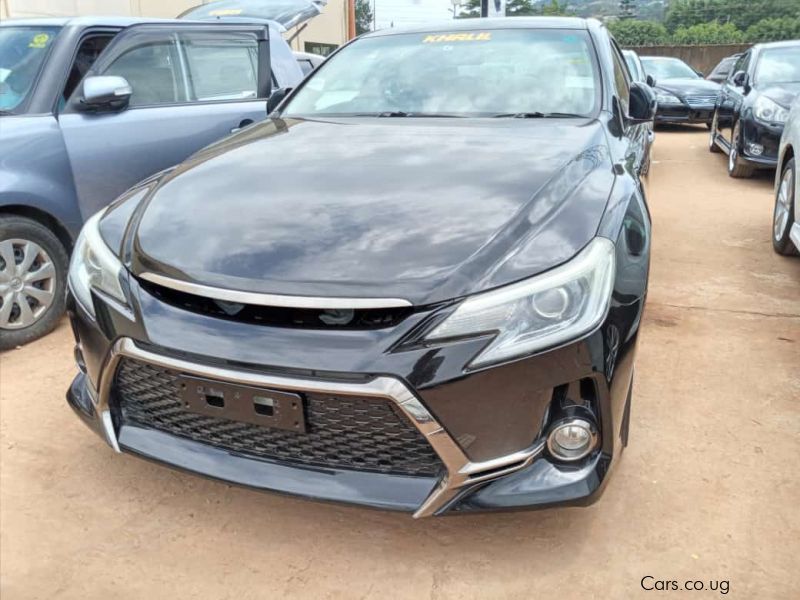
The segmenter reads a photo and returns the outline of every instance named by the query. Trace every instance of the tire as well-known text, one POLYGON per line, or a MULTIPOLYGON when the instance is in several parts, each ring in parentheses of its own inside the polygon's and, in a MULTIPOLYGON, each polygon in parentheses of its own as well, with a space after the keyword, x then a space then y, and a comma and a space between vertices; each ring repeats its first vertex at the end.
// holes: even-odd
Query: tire
POLYGON ((39 338, 48 333, 55 327, 65 311, 68 258, 65 248, 52 231, 37 221, 22 217, 9 215, 0 215, 0 351, 17 347, 39 338))
POLYGON ((728 157, 728 175, 734 178, 747 178, 752 177, 754 171, 753 167, 744 163, 740 156, 740 142, 741 134, 738 120, 733 128, 733 132, 728 157))
POLYGON ((716 138, 718 127, 718 116, 717 111, 715 111, 712 120, 712 122, 709 126, 709 151, 712 153, 721 153, 721 149, 716 142, 716 138))
POLYGON ((635 370, 631 377, 631 382, 629 388, 623 413, 620 431, 621 444, 623 449, 627 447, 629 443, 630 423, 630 416, 632 401, 633 380, 635 376, 635 370))
POLYGON ((790 237, 790 232, 795 219, 795 214, 794 210, 796 198, 796 166, 795 159, 791 158, 783 169, 781 176, 781 182, 776 193, 773 217, 773 232, 772 237, 773 247, 776 253, 787 256, 792 256, 800 254, 790 237))

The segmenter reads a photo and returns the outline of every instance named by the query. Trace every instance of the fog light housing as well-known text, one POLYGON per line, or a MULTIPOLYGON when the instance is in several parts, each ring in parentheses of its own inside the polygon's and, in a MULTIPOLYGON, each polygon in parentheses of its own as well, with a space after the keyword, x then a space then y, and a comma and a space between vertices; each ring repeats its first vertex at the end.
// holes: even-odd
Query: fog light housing
POLYGON ((747 149, 747 153, 753 156, 759 156, 763 153, 764 149, 763 145, 756 143, 747 143, 746 147, 747 149))
POLYGON ((571 418, 557 422, 551 429, 547 439, 547 446, 550 454, 559 460, 570 462, 579 460, 585 457, 597 447, 598 441, 597 429, 594 424, 587 420, 579 418, 571 418))

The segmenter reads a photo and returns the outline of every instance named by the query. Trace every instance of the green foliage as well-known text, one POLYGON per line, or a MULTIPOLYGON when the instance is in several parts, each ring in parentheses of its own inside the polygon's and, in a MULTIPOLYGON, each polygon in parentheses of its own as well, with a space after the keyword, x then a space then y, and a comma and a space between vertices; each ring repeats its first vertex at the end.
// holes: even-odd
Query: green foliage
POLYGON ((800 14, 800 0, 671 0, 666 13, 665 24, 670 33, 682 29, 687 29, 695 25, 716 21, 722 24, 731 23, 739 29, 744 30, 762 20, 768 18, 790 17, 795 18, 800 14))
POLYGON ((673 44, 684 45, 721 44, 731 44, 744 42, 744 34, 732 23, 721 24, 715 21, 707 22, 685 27, 678 28, 673 34, 672 39, 673 44))
POLYGON ((372 30, 374 16, 370 0, 355 0, 356 35, 360 35, 372 30))
POLYGON ((609 30, 621 46, 638 46, 657 45, 664 44, 669 42, 669 34, 666 28, 662 24, 650 21, 624 20, 619 20, 608 24, 609 30))
POLYGON ((800 39, 800 17, 785 17, 781 18, 770 18, 764 19, 754 24, 747 29, 744 35, 747 41, 754 42, 764 42, 796 39, 800 39))
MULTIPOLYGON (((545 15, 550 16, 563 15, 567 14, 566 6, 566 2, 562 5, 556 0, 551 0, 539 6, 534 6, 533 0, 507 0, 506 9, 506 16, 534 16, 545 15)), ((458 18, 476 18, 480 17, 480 0, 469 0, 458 13, 458 18)))

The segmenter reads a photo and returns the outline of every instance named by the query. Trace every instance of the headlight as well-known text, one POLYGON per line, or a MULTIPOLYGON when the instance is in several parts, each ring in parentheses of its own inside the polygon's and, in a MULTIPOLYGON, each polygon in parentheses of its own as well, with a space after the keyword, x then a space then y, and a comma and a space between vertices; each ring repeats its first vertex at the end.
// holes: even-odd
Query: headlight
POLYGON ((88 312, 94 315, 94 308, 90 291, 94 289, 124 303, 126 299, 120 283, 120 277, 122 266, 120 261, 104 242, 99 231, 99 222, 105 211, 101 211, 87 220, 77 240, 71 259, 69 273, 69 284, 74 296, 88 312))
POLYGON ((669 92, 662 90, 656 90, 656 96, 658 104, 681 104, 681 100, 675 95, 669 92))
POLYGON ((575 339, 592 331, 603 321, 609 306, 615 271, 615 247, 609 239, 595 238, 585 249, 569 262, 542 275, 468 298, 427 336, 426 340, 439 340, 497 332, 495 338, 472 362, 471 366, 485 365, 525 355, 575 339))
POLYGON ((785 122, 788 116, 789 111, 766 96, 760 96, 755 100, 753 111, 756 118, 761 121, 781 123, 785 122))

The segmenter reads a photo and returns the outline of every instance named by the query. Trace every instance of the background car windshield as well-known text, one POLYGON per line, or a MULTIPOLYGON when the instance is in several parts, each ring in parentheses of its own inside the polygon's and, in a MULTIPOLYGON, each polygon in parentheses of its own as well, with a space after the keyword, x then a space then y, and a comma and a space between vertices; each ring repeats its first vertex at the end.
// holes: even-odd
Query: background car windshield
POLYGON ((51 44, 60 29, 56 27, 1 27, 0 32, 0 111, 12 111, 23 103, 31 89, 51 44))
POLYGON ((652 76, 657 80, 679 78, 699 78, 698 74, 684 62, 678 59, 642 58, 643 65, 647 74, 652 76))
POLYGON ((760 85, 768 85, 784 83, 795 83, 800 82, 800 45, 764 50, 760 55, 756 69, 755 76, 756 83, 760 85))
POLYGON ((394 112, 428 115, 486 116, 536 112, 587 115, 594 113, 598 95, 595 63, 587 35, 583 32, 567 30, 477 30, 464 32, 397 34, 361 39, 344 49, 321 66, 283 111, 285 116, 336 115, 375 115, 394 112))

